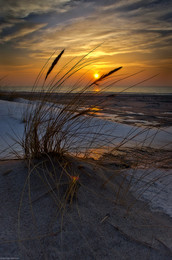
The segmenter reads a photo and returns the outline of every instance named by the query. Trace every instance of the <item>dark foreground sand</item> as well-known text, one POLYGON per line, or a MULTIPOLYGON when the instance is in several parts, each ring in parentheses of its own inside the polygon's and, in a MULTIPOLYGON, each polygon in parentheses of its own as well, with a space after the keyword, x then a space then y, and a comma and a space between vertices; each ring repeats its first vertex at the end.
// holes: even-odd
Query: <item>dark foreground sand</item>
MULTIPOLYGON (((42 183, 36 172, 33 171, 30 177, 30 193, 27 185, 22 197, 22 190, 28 174, 25 161, 0 161, 0 190, 1 194, 0 199, 1 208, 0 217, 1 228, 0 235, 0 260, 4 257, 19 259, 71 259, 140 259, 149 259, 154 260, 172 259, 172 221, 169 217, 162 213, 152 213, 144 202, 139 201, 135 201, 131 194, 125 195, 121 202, 115 203, 117 195, 118 185, 120 177, 112 178, 106 186, 102 186, 105 180, 117 172, 115 165, 104 169, 103 166, 96 166, 93 161, 85 163, 81 161, 75 162, 71 161, 76 173, 80 173, 80 180, 81 186, 79 187, 77 199, 71 207, 68 203, 62 213, 58 215, 57 204, 52 196, 53 192, 47 194, 47 188, 42 183), (126 213, 127 207, 135 203, 128 215, 126 213), (22 203, 19 212, 19 206, 22 199, 22 203)), ((40 174, 45 173, 40 168, 40 174)), ((56 192, 56 199, 60 195, 56 192)))

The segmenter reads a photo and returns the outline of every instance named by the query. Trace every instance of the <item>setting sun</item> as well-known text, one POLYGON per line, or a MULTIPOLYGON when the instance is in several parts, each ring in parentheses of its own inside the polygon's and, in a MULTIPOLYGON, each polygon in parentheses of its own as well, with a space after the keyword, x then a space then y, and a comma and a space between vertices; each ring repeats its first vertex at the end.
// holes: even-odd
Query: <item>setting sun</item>
POLYGON ((101 76, 97 73, 95 73, 94 76, 95 79, 97 79, 101 76))

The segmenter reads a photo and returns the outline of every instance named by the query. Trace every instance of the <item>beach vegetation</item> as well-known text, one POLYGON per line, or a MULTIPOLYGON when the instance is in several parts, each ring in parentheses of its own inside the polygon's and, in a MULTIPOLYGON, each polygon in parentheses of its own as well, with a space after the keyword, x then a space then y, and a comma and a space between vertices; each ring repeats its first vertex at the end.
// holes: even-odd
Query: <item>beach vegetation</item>
MULTIPOLYGON (((116 168, 110 176, 103 176, 103 188, 113 178, 117 179, 118 185, 114 192, 116 195, 115 203, 124 203, 127 196, 135 182, 136 177, 133 170, 131 174, 126 173, 126 169, 131 168, 136 169, 141 162, 139 153, 133 154, 134 160, 131 160, 131 149, 130 155, 126 152, 124 156, 124 150, 128 151, 126 145, 140 136, 144 135, 144 140, 142 137, 137 143, 137 147, 144 147, 144 143, 150 138, 149 134, 149 127, 141 129, 134 127, 123 137, 118 141, 115 133, 116 129, 108 129, 106 122, 95 120, 94 116, 99 108, 104 106, 104 99, 101 95, 105 89, 119 81, 114 76, 122 67, 118 67, 95 78, 87 83, 83 83, 84 75, 80 76, 78 80, 73 84, 69 84, 69 80, 84 68, 91 64, 94 61, 89 59, 89 55, 95 50, 93 50, 72 65, 73 59, 62 67, 58 67, 60 61, 63 57, 65 50, 62 50, 49 65, 50 59, 44 65, 35 81, 33 88, 33 97, 32 94, 27 109, 23 115, 23 122, 25 126, 23 138, 20 142, 24 152, 24 157, 28 163, 29 167, 33 166, 35 169, 35 161, 42 160, 42 166, 48 175, 44 179, 44 183, 48 183, 48 186, 54 194, 54 189, 61 190, 61 196, 60 201, 70 202, 71 205, 73 200, 77 195, 78 189, 82 181, 80 177, 81 171, 76 170, 75 164, 71 158, 79 160, 83 160, 91 158, 106 158, 99 156, 103 154, 110 154, 113 159, 113 164, 116 168), (88 104, 90 91, 93 97, 99 96, 99 100, 95 98, 95 102, 88 104), (57 70, 52 78, 49 78, 56 68, 57 70), (95 85, 100 91, 93 91, 95 85), (42 87, 37 90, 42 79, 42 87), (63 188, 58 188, 63 185, 63 188), (50 178, 50 182, 47 178, 50 178)), ((151 137, 150 144, 151 140, 155 138, 156 133, 151 137)), ((140 181, 145 176, 138 176, 140 181)), ((149 186, 148 182, 145 189, 149 186)), ((139 152, 139 149, 134 150, 139 152)), ((119 80, 125 79, 125 77, 119 80)))

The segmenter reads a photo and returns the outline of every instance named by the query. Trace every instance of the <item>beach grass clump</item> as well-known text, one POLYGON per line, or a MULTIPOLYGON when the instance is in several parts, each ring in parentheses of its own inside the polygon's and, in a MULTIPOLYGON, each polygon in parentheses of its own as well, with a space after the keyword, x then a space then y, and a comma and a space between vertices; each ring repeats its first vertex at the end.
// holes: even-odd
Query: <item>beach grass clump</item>
MULTIPOLYGON (((95 99, 95 102, 88 103, 90 90, 93 96, 101 96, 102 91, 110 85, 115 84, 118 80, 108 81, 109 78, 123 67, 115 68, 100 76, 100 78, 85 83, 84 78, 86 75, 79 76, 78 80, 74 83, 70 83, 70 79, 93 62, 87 58, 92 51, 73 64, 72 60, 63 66, 58 68, 58 64, 63 57, 65 50, 63 50, 56 57, 48 68, 48 62, 44 65, 37 78, 33 87, 33 95, 23 116, 25 125, 24 134, 21 144, 23 148, 25 159, 29 160, 29 165, 35 166, 34 160, 41 159, 43 162, 43 176, 37 171, 40 177, 44 176, 43 182, 48 183, 48 187, 52 191, 57 190, 61 190, 60 200, 71 203, 76 197, 78 188, 82 181, 80 177, 80 173, 76 169, 70 158, 85 158, 94 157, 103 153, 114 154, 113 159, 113 165, 115 169, 110 177, 103 178, 104 186, 113 179, 116 179, 117 183, 115 192, 116 196, 115 202, 124 201, 130 191, 133 187, 135 178, 135 173, 140 163, 143 164, 139 152, 136 154, 127 149, 127 144, 138 138, 138 140, 135 148, 143 147, 147 140, 151 139, 150 144, 155 137, 156 133, 150 138, 149 132, 150 128, 143 128, 131 127, 127 134, 119 139, 116 135, 116 128, 109 130, 106 120, 96 120, 94 116, 96 112, 96 107, 102 106, 104 98, 95 99), (92 91, 94 86, 98 86, 100 90, 96 92, 92 91), (125 170, 133 167, 133 172, 129 174, 125 170), (48 161, 53 168, 52 172, 47 165, 48 161), (56 74, 51 78, 52 72, 57 68, 56 74), (37 90, 42 79, 42 87, 37 90), (122 147, 125 153, 120 154, 122 147), (131 157, 135 158, 131 164, 131 157), (45 171, 47 175, 45 178, 45 171)), ((145 160, 145 169, 148 160, 145 160)))
POLYGON ((106 80, 123 67, 118 67, 100 76, 100 78, 85 83, 84 78, 85 75, 80 76, 77 82, 69 84, 69 80, 84 68, 94 61, 88 59, 89 52, 73 65, 69 67, 69 63, 59 68, 56 74, 50 79, 51 74, 62 58, 64 54, 64 49, 57 56, 46 71, 48 61, 43 67, 37 78, 33 87, 33 98, 31 98, 27 108, 23 115, 24 131, 24 135, 21 143, 24 153, 24 157, 28 162, 29 168, 29 172, 36 172, 49 189, 54 192, 54 187, 60 196, 58 200, 61 209, 65 207, 62 201, 71 203, 76 197, 80 181, 79 173, 75 173, 75 167, 71 166, 70 156, 87 158, 90 150, 92 154, 101 147, 107 147, 112 143, 114 136, 110 136, 108 131, 102 131, 106 123, 94 121, 94 116, 95 111, 94 107, 98 106, 103 103, 103 99, 99 99, 98 104, 96 103, 88 106, 87 101, 90 90, 94 96, 101 95, 101 90, 93 93, 93 87, 102 85, 105 87, 106 80), (42 168, 40 175, 40 165, 37 160, 43 161, 42 168), (42 89, 38 88, 42 79, 42 89), (35 93, 37 98, 35 101, 35 93), (53 168, 53 171, 48 167, 53 168))
MULTIPOLYGON (((105 81, 110 76, 122 68, 121 66, 103 75, 98 79, 94 80, 83 86, 82 87, 81 78, 78 82, 67 88, 65 83, 79 71, 87 66, 89 63, 87 59, 88 54, 83 57, 70 68, 64 74, 60 75, 60 73, 65 68, 61 68, 59 72, 45 85, 53 70, 62 57, 64 50, 62 50, 60 54, 56 57, 50 66, 44 78, 43 85, 36 102, 31 102, 23 117, 25 124, 25 130, 22 142, 22 146, 24 150, 25 158, 39 158, 40 156, 48 154, 61 156, 72 153, 77 154, 86 152, 88 148, 90 149, 95 147, 95 143, 98 144, 100 140, 106 139, 106 134, 100 134, 99 129, 103 127, 92 124, 93 117, 87 116, 91 113, 94 114, 93 106, 87 107, 85 95, 91 90, 92 90, 94 85, 98 85, 105 81), (54 99, 51 103, 52 96, 55 92, 58 102, 54 99)), ((34 93, 37 89, 38 83, 46 67, 44 67, 36 80, 33 89, 34 93)), ((101 91, 94 93, 94 95, 99 95, 101 91)))

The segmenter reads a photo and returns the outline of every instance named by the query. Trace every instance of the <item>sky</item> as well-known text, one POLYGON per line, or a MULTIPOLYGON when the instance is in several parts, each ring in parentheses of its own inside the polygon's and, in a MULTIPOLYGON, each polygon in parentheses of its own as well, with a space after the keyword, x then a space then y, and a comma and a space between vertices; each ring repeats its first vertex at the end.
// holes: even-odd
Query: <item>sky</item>
POLYGON ((91 64, 87 67, 89 81, 93 78, 94 73, 102 74, 122 65, 123 69, 118 72, 117 77, 124 77, 142 71, 142 72, 126 80, 121 81, 118 85, 126 87, 156 75, 157 76, 141 84, 140 88, 144 89, 150 86, 161 90, 166 87, 172 90, 172 0, 81 0, 0 0, 0 84, 6 86, 23 87, 32 86, 37 75, 44 64, 54 51, 58 54, 65 48, 65 52, 59 64, 61 66, 70 60, 75 57, 80 58, 91 50, 100 45, 96 50, 89 55, 90 59, 94 59, 91 64))

